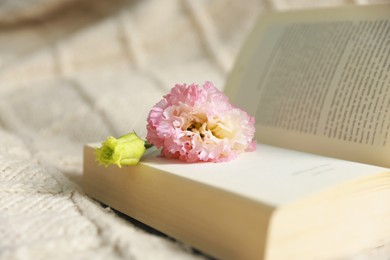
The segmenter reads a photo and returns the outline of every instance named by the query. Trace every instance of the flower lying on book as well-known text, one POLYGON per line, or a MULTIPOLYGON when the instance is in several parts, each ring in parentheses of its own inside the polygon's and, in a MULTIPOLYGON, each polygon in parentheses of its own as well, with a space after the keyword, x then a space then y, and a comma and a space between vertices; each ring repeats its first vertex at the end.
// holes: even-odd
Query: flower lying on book
POLYGON ((233 106, 228 102, 228 98, 211 83, 207 82, 201 87, 195 84, 187 85, 181 85, 177 84, 168 94, 151 109, 147 121, 147 141, 158 148, 162 148, 162 154, 168 158, 176 158, 188 162, 209 161, 213 162, 228 161, 236 157, 239 153, 256 149, 253 139, 255 129, 254 124, 255 120, 244 111, 233 106))
POLYGON ((254 125, 255 120, 244 111, 231 105, 226 96, 208 81, 201 87, 195 84, 187 85, 177 85, 152 108, 147 119, 147 143, 133 133, 118 138, 110 137, 96 151, 96 158, 103 165, 115 164, 119 166, 137 164, 146 149, 153 145, 162 149, 161 154, 168 158, 173 158, 188 162, 219 162, 232 160, 241 152, 255 150, 256 145, 253 139, 255 129, 254 125))
POLYGON ((123 165, 136 165, 144 153, 147 145, 144 140, 140 139, 135 133, 129 133, 117 139, 111 136, 107 138, 105 142, 103 142, 101 147, 96 149, 96 158, 99 163, 103 165, 107 166, 111 164, 115 164, 120 167, 123 165))

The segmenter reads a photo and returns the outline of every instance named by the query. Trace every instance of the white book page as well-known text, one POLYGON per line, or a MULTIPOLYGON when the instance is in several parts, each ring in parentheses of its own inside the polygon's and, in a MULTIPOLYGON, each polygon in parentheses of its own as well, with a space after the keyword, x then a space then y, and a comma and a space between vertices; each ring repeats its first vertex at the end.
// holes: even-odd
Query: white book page
POLYGON ((234 161, 222 163, 196 163, 190 164, 159 157, 157 152, 145 155, 140 163, 178 176, 237 194, 273 206, 279 206, 324 190, 339 184, 377 173, 383 173, 388 169, 379 167, 319 156, 261 144, 257 144, 257 151, 240 154, 234 161))
POLYGON ((245 46, 227 83, 226 91, 232 102, 256 117, 257 141, 266 143, 339 158, 390 167, 390 16, 390 4, 385 5, 341 8, 330 10, 313 10, 269 15, 259 22, 254 32, 245 46))

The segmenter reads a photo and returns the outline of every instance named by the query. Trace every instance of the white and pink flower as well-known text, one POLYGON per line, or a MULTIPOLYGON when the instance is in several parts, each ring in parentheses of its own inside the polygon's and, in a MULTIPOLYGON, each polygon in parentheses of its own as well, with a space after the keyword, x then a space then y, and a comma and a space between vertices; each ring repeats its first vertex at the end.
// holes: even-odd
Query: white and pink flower
POLYGON ((190 162, 197 162, 201 161, 210 162, 215 162, 228 161, 234 158, 240 153, 246 151, 251 151, 255 149, 255 142, 253 138, 255 130, 254 124, 255 120, 244 111, 231 105, 226 96, 209 82, 207 82, 201 87, 195 84, 187 85, 185 84, 181 85, 177 84, 168 94, 151 109, 147 121, 147 141, 158 148, 162 148, 162 154, 168 158, 177 158, 183 161, 190 162))

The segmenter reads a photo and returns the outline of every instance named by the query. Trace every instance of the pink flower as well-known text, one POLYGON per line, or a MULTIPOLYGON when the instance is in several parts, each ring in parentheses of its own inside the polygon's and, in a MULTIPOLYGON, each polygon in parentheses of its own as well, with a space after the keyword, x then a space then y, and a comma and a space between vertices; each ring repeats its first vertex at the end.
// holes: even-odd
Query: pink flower
POLYGON ((255 142, 253 138, 255 130, 254 124, 255 120, 244 111, 231 105, 226 96, 209 82, 205 82, 202 88, 195 84, 187 85, 181 85, 177 84, 168 94, 151 109, 147 121, 147 141, 158 148, 162 148, 162 154, 168 158, 177 158, 183 161, 190 162, 206 161, 213 162, 228 161, 234 158, 240 153, 246 151, 253 151, 255 148, 255 142))

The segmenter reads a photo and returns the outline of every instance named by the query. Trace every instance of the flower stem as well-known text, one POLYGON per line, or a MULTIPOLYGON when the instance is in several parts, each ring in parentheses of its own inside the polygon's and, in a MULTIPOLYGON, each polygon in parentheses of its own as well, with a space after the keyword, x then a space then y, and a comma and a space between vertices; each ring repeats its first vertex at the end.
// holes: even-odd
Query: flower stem
POLYGON ((155 145, 148 143, 146 140, 144 145, 146 149, 148 149, 154 146, 155 145))

